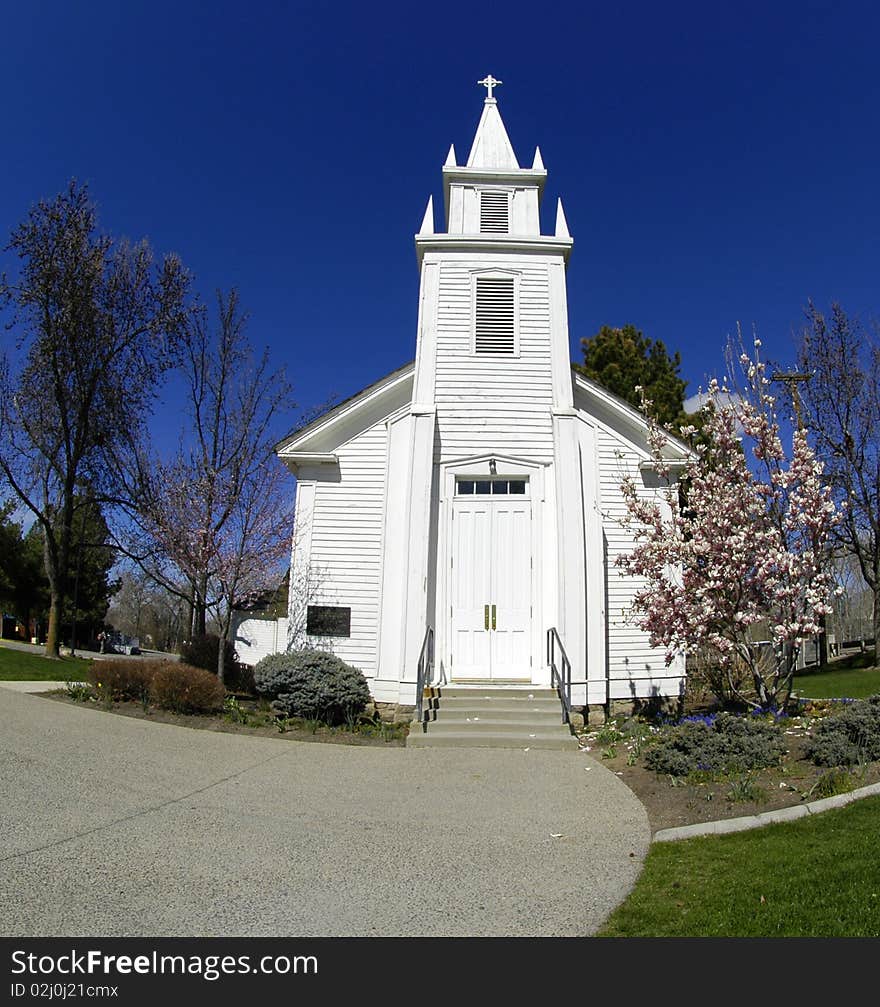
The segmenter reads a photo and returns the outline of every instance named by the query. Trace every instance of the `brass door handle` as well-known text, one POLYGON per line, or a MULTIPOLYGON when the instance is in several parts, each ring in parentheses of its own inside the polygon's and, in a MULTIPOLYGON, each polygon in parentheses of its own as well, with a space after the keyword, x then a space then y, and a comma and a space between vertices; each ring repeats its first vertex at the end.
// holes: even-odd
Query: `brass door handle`
POLYGON ((484 607, 484 626, 486 631, 488 631, 490 627, 490 617, 489 613, 490 607, 487 603, 484 607))
POLYGON ((496 605, 494 604, 491 606, 492 610, 491 618, 492 620, 492 631, 496 630, 496 605))

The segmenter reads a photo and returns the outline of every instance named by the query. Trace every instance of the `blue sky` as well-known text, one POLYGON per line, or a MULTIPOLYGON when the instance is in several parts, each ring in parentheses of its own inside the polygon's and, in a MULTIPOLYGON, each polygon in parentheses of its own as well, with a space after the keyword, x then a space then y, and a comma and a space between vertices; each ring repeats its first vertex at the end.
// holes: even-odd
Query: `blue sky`
POLYGON ((235 284, 251 317, 249 335, 287 369, 303 408, 351 394, 414 356, 418 280, 413 242, 429 193, 442 206, 440 169, 450 143, 466 158, 486 92, 475 82, 489 72, 502 80, 498 104, 521 164, 530 164, 537 143, 549 172, 542 229, 552 232, 556 195, 562 195, 575 245, 568 272, 572 352, 603 324, 634 324, 680 353, 690 392, 722 367, 724 343, 738 323, 757 330, 769 355, 786 362, 808 297, 868 317, 880 310, 879 72, 880 7, 867 3, 601 3, 422 5, 414 3, 201 3, 163 0, 34 2, 4 5, 0 55, 0 145, 0 234, 6 236, 35 200, 58 193, 72 177, 88 182, 105 228, 180 253, 204 296, 235 284))

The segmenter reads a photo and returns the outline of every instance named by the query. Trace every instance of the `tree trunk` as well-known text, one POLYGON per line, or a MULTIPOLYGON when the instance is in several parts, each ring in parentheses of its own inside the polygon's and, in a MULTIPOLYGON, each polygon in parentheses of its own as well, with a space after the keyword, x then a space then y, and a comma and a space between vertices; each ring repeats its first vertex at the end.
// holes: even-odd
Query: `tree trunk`
POLYGON ((52 587, 50 594, 49 616, 45 649, 45 656, 56 659, 60 658, 59 639, 59 629, 61 613, 61 593, 52 587))
POLYGON ((50 540, 50 532, 46 530, 44 540, 44 565, 50 589, 50 596, 49 615, 45 647, 45 656, 56 659, 60 659, 60 626, 64 596, 63 575, 62 577, 63 563, 54 545, 50 540))
POLYGON ((194 636, 204 636, 206 633, 206 604, 208 581, 207 573, 200 576, 194 599, 195 610, 194 627, 194 636))
POLYGON ((228 629, 222 627, 219 639, 217 670, 217 675, 219 682, 225 686, 225 647, 228 629))
POLYGON ((195 586, 193 581, 190 581, 188 598, 186 604, 186 623, 183 632, 187 642, 191 641, 193 637, 193 631, 195 619, 195 586))
POLYGON ((880 667, 880 577, 875 577, 873 592, 873 634, 874 638, 873 661, 875 667, 880 667))

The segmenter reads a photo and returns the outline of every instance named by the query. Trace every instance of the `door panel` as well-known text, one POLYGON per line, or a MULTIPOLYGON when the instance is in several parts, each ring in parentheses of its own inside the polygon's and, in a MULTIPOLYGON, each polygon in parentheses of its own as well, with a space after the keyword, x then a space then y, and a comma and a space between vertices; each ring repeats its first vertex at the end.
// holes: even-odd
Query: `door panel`
POLYGON ((453 503, 450 608, 450 631, 451 671, 453 679, 531 679, 531 505, 528 499, 509 500, 497 497, 480 500, 457 500, 453 503))
POLYGON ((531 612, 531 544, 530 507, 527 501, 494 503, 492 518, 492 542, 491 561, 492 603, 495 607, 494 629, 491 633, 491 678, 530 678, 531 612))
POLYGON ((490 636, 485 627, 485 606, 490 602, 490 507, 487 501, 468 502, 455 508, 453 522, 453 545, 451 577, 451 589, 453 674, 458 677, 484 678, 489 676, 490 654, 490 636))

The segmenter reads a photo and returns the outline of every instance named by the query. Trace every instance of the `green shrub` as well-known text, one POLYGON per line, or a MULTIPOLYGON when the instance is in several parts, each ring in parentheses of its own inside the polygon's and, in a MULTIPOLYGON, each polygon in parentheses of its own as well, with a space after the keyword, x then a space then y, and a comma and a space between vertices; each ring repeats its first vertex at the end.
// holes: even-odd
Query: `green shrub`
POLYGON ((93 661, 88 670, 88 677, 97 698, 115 702, 128 701, 144 702, 149 695, 150 685, 155 674, 169 662, 158 661, 112 659, 93 661))
POLYGON ((170 662, 161 666, 153 676, 150 687, 150 698, 157 707, 181 713, 197 713, 214 711, 223 707, 226 691, 215 675, 205 670, 179 663, 170 662))
POLYGON ((271 655, 261 660, 254 668, 254 680, 257 693, 273 700, 272 707, 276 715, 322 721, 334 725, 353 720, 366 706, 370 698, 368 687, 362 672, 329 652, 309 649, 271 655))
POLYGON ((807 743, 806 754, 816 765, 829 766, 854 765, 859 763, 880 759, 880 694, 865 700, 856 701, 846 705, 841 712, 828 716, 815 727, 812 739, 807 743))
POLYGON ((645 753, 645 765, 658 772, 675 776, 684 776, 699 770, 722 772, 740 772, 778 764, 786 750, 782 733, 775 723, 760 718, 735 716, 727 712, 716 716, 682 723, 667 729, 645 753))

